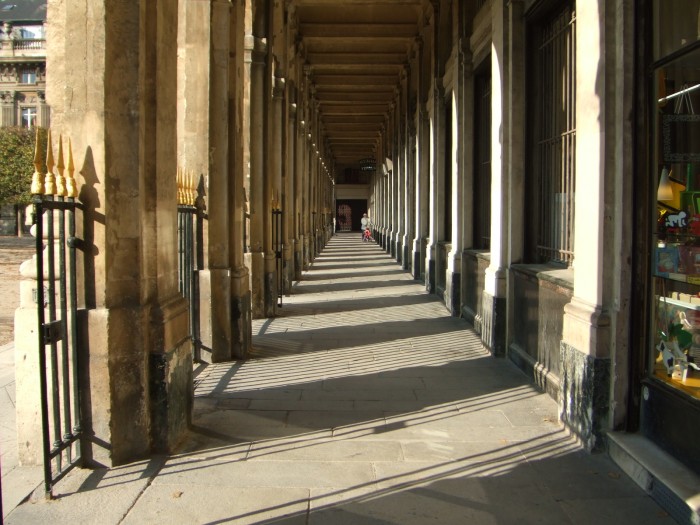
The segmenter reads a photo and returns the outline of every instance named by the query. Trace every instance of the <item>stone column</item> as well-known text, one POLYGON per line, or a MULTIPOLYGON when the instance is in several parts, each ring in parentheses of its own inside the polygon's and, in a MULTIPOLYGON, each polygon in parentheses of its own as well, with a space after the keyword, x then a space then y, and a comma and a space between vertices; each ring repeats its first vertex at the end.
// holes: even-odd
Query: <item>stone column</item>
MULTIPOLYGON (((231 358, 243 359, 248 356, 252 342, 252 321, 250 275, 246 265, 244 239, 246 200, 245 183, 249 174, 248 163, 250 156, 249 114, 250 62, 245 43, 246 35, 246 10, 250 6, 241 2, 231 4, 231 16, 229 37, 230 58, 228 66, 229 104, 228 126, 229 176, 228 208, 229 212, 229 252, 231 272, 230 281, 230 298, 231 358), (246 131, 235 133, 240 125, 246 131)), ((221 9, 226 9, 227 2, 223 2, 221 9)))
POLYGON ((86 460, 115 465, 145 456, 155 450, 169 452, 184 435, 190 415, 192 396, 192 360, 187 305, 177 290, 176 138, 177 72, 177 4, 160 0, 141 5, 94 0, 88 10, 84 1, 68 0, 49 3, 50 47, 47 58, 49 69, 58 73, 48 78, 47 97, 55 114, 54 125, 73 140, 80 199, 83 209, 78 235, 84 248, 79 275, 83 278, 80 319, 86 359, 83 392, 85 428, 91 438, 83 443, 86 460))
POLYGON ((471 55, 468 41, 461 37, 455 45, 453 67, 454 67, 452 152, 451 156, 454 164, 452 186, 453 190, 452 201, 452 229, 451 250, 448 256, 445 303, 453 316, 461 316, 461 275, 462 263, 461 258, 464 247, 472 245, 473 223, 473 98, 473 77, 471 69, 471 55))
POLYGON ((416 111, 414 116, 416 129, 415 146, 416 150, 415 165, 415 234, 412 247, 413 263, 413 278, 425 282, 427 278, 425 270, 427 237, 428 233, 428 217, 430 149, 430 123, 425 101, 428 96, 427 89, 429 73, 429 67, 425 66, 429 59, 430 53, 426 52, 423 37, 418 37, 414 44, 416 59, 415 75, 416 91, 416 111))
POLYGON ((257 0, 261 8, 254 10, 253 33, 249 41, 252 45, 251 54, 250 105, 249 133, 250 139, 250 194, 249 198, 250 216, 250 268, 253 318, 262 318, 266 316, 265 257, 265 218, 269 204, 265 204, 265 114, 264 109, 267 96, 265 77, 266 73, 267 41, 265 37, 267 24, 265 2, 257 0))
POLYGON ((296 234, 295 249, 294 257, 295 261, 294 268, 295 272, 294 277, 296 281, 301 280, 302 274, 304 267, 304 240, 305 238, 302 221, 303 211, 305 209, 303 205, 303 181, 305 177, 305 152, 306 136, 305 138, 304 101, 300 91, 297 106, 297 126, 295 130, 296 142, 295 140, 296 154, 294 185, 295 207, 294 225, 296 234))
POLYGON ((416 175, 416 146, 415 139, 416 135, 415 120, 416 106, 415 73, 409 64, 407 68, 406 97, 404 117, 405 129, 405 148, 404 158, 406 177, 406 194, 404 202, 404 214, 405 228, 403 242, 403 268, 415 272, 413 253, 413 245, 416 229, 415 219, 416 189, 415 179, 416 175))
POLYGON ((578 80, 576 94, 576 147, 575 240, 574 244, 575 266, 573 299, 565 308, 563 336, 560 352, 561 393, 560 398, 561 419, 578 435, 588 449, 597 450, 606 448, 604 434, 625 411, 629 320, 629 283, 634 282, 631 274, 632 244, 632 199, 631 182, 634 178, 633 151, 634 100, 628 94, 633 91, 633 39, 619 39, 619 35, 628 33, 634 22, 634 9, 628 2, 596 0, 576 3, 576 68, 578 80), (615 374, 615 367, 622 365, 622 370, 615 374), (618 397, 610 397, 613 391, 618 397))
POLYGON ((508 181, 508 143, 501 138, 509 136, 508 103, 509 85, 508 70, 509 52, 508 17, 503 0, 492 3, 492 45, 491 68, 492 73, 491 110, 491 158, 492 188, 490 264, 486 271, 482 301, 482 311, 483 315, 481 337, 483 343, 495 356, 504 356, 506 349, 506 315, 507 275, 510 257, 509 252, 509 230, 512 217, 510 207, 510 197, 508 181))
POLYGON ((400 84, 396 94, 395 127, 395 165, 397 168, 397 190, 396 225, 395 240, 396 248, 395 259, 403 266, 404 262, 403 255, 403 240, 405 233, 406 183, 405 144, 405 98, 406 73, 404 69, 401 74, 400 84))
MULTIPOLYGON (((203 67, 208 81, 199 86, 207 91, 207 101, 201 101, 194 95, 192 99, 193 108, 206 109, 208 128, 205 135, 208 139, 201 150, 197 152, 208 164, 208 255, 209 263, 208 272, 203 272, 203 278, 209 277, 210 285, 211 339, 212 361, 217 362, 230 360, 232 343, 230 299, 231 295, 230 268, 230 218, 232 211, 229 207, 229 124, 228 120, 229 106, 229 75, 228 60, 229 54, 230 4, 221 0, 214 0, 210 2, 191 2, 188 8, 192 17, 186 23, 207 26, 209 47, 206 67, 199 64, 196 70, 203 67), (199 12, 191 12, 195 9, 204 10, 199 12)), ((188 152, 195 165, 200 158, 194 159, 195 152, 188 152)), ((190 124, 193 130, 199 129, 207 124, 200 126, 190 124)), ((198 83, 203 79, 192 79, 191 82, 198 83)), ((197 119, 197 115, 192 115, 191 120, 197 119)))
POLYGON ((297 253, 298 235, 295 227, 297 212, 296 181, 299 175, 297 171, 298 161, 297 138, 297 118, 296 87, 290 82, 288 86, 289 100, 288 106, 287 156, 287 170, 284 187, 285 231, 285 239, 286 239, 284 256, 285 264, 285 294, 290 294, 292 285, 297 273, 296 267, 297 259, 295 254, 297 253))
POLYGON ((429 182, 429 202, 428 243, 426 247, 425 278, 426 289, 430 294, 437 291, 436 261, 438 244, 443 235, 444 191, 444 133, 443 129, 444 111, 444 91, 441 79, 441 63, 439 33, 441 23, 440 19, 439 2, 431 1, 432 7, 432 14, 429 24, 431 58, 430 69, 430 78, 427 108, 430 122, 430 130, 429 139, 430 143, 429 182))
POLYGON ((442 181, 444 177, 444 138, 441 128, 444 119, 442 115, 444 111, 443 97, 444 95, 441 83, 435 78, 430 95, 430 104, 428 111, 430 122, 430 130, 429 197, 429 205, 428 242, 426 249, 426 290, 431 293, 435 293, 437 289, 436 262, 438 243, 443 232, 443 224, 442 215, 444 211, 443 203, 444 195, 442 181))
POLYGON ((284 121, 283 117, 284 85, 285 81, 280 70, 275 65, 271 88, 270 114, 268 124, 268 136, 267 147, 269 163, 265 178, 265 195, 264 199, 265 227, 265 317, 275 317, 277 310, 278 284, 275 247, 273 246, 272 229, 272 210, 281 204, 282 190, 282 173, 283 169, 282 156, 284 121))

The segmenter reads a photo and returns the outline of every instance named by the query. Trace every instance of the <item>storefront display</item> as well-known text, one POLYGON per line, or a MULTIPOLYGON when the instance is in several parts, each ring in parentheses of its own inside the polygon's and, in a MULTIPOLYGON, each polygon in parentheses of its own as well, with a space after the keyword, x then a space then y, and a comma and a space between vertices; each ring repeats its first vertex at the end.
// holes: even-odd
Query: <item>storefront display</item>
MULTIPOLYGON (((656 227, 653 233, 653 284, 655 310, 653 314, 653 346, 650 357, 651 377, 700 400, 700 50, 694 41, 678 38, 678 34, 693 34, 691 28, 678 27, 678 12, 673 12, 669 3, 655 2, 655 21, 654 56, 661 65, 654 69, 654 141, 653 150, 656 181, 656 227), (663 28, 667 26, 675 30, 665 34, 663 28), (667 60, 663 60, 665 52, 672 55, 667 60)), ((694 12, 685 14, 697 20, 699 2, 687 2, 682 5, 694 12)))
POLYGON ((695 64, 700 62, 700 52, 695 52, 657 70, 656 122, 658 187, 656 211, 657 215, 653 257, 654 289, 657 306, 654 317, 654 343, 652 376, 700 400, 700 115, 694 115, 694 107, 700 107, 700 76, 695 73, 695 64))

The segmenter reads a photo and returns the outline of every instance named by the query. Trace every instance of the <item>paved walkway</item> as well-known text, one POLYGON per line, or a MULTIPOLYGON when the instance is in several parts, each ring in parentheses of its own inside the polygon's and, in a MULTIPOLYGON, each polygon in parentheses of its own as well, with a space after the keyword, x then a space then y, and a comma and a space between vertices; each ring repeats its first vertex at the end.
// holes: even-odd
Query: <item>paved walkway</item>
POLYGON ((196 380, 194 426, 190 440, 181 454, 108 470, 75 471, 57 485, 53 502, 34 498, 10 512, 5 523, 188 524, 253 523, 298 524, 594 524, 652 524, 674 522, 603 454, 592 456, 580 450, 558 424, 556 403, 540 392, 509 361, 491 358, 464 321, 450 317, 444 307, 399 267, 375 244, 361 242, 359 234, 335 236, 286 301, 278 318, 254 322, 254 358, 243 363, 210 365, 199 371, 196 380))

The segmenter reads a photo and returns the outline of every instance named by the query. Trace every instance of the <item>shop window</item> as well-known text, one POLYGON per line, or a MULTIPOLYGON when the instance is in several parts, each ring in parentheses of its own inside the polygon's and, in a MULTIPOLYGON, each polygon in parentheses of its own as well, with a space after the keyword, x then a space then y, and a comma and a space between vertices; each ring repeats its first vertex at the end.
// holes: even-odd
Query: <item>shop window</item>
POLYGON ((530 26, 532 37, 530 41, 529 60, 532 72, 528 89, 528 121, 529 139, 528 190, 526 216, 528 221, 526 230, 528 259, 537 263, 556 262, 569 265, 573 262, 576 129, 575 115, 576 111, 576 18, 574 9, 568 1, 530 26))
MULTIPOLYGON (((692 50, 655 68, 653 84, 654 146, 653 172, 656 204, 653 237, 653 285, 654 294, 652 302, 653 346, 650 350, 648 368, 652 377, 700 399, 700 50, 692 50)), ((676 35, 670 35, 672 43, 656 42, 665 50, 674 48, 676 35)))

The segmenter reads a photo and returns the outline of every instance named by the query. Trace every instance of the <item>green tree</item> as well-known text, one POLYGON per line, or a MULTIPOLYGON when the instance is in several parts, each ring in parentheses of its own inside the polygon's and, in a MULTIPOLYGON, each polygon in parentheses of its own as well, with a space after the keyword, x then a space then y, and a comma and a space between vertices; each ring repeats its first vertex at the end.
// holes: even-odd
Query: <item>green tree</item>
MULTIPOLYGON (((32 177, 35 168, 33 163, 36 140, 36 129, 29 129, 17 127, 0 128, 0 205, 11 204, 28 204, 31 198, 30 191, 32 177)), ((44 159, 46 135, 46 130, 39 127, 39 141, 41 149, 40 158, 44 159)))

